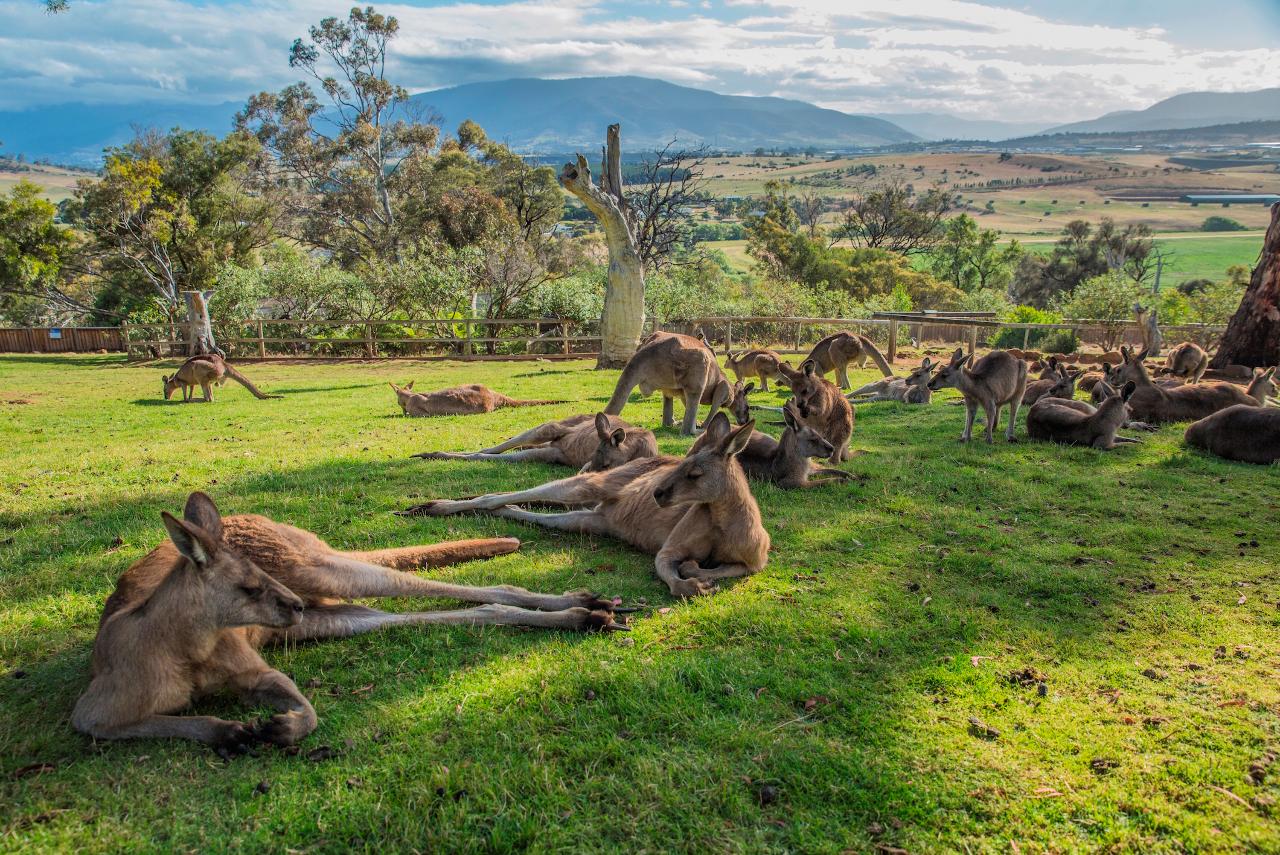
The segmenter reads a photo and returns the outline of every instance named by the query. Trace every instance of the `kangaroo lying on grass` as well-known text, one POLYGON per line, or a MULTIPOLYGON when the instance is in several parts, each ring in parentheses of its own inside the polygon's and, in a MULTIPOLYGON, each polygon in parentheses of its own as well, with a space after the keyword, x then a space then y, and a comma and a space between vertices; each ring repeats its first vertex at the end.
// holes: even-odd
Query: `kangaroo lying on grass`
POLYGON ((870 342, 863 336, 847 332, 837 332, 823 338, 813 348, 805 361, 812 361, 817 367, 819 376, 834 371, 841 390, 852 387, 847 375, 847 367, 852 361, 860 370, 870 354, 865 346, 870 342))
POLYGON ((432 501, 408 509, 402 514, 440 516, 476 511, 565 531, 613 536, 655 556, 656 573, 675 596, 686 597, 712 592, 716 580, 753 574, 765 567, 770 540, 742 469, 735 457, 746 447, 754 429, 753 420, 717 438, 701 437, 683 458, 664 456, 637 460, 609 471, 575 475, 527 490, 486 495, 470 499, 432 501), (539 513, 516 507, 525 503, 553 503, 581 508, 559 513, 539 513))
POLYGON ((1042 375, 1042 379, 1028 383, 1022 399, 1024 405, 1032 405, 1042 398, 1048 397, 1064 399, 1074 399, 1077 379, 1082 372, 1070 370, 1064 365, 1057 363, 1055 358, 1051 356, 1047 376, 1042 375))
POLYGON ((649 430, 635 427, 617 417, 598 413, 593 416, 584 414, 544 423, 490 448, 475 452, 423 452, 412 457, 424 459, 447 459, 507 462, 534 461, 570 466, 582 472, 603 471, 636 459, 658 456, 658 450, 654 434, 649 430))
POLYGON ((414 392, 412 381, 402 387, 389 383, 405 416, 418 417, 476 414, 488 413, 503 407, 523 407, 567 403, 559 400, 521 400, 511 398, 478 384, 453 387, 425 393, 414 392))
POLYGON ((896 401, 908 404, 926 404, 930 402, 932 394, 928 387, 928 383, 931 378, 933 369, 938 364, 925 356, 920 366, 903 378, 893 377, 871 382, 856 390, 847 394, 846 398, 855 403, 863 403, 883 401, 896 401))
POLYGON ((715 355, 703 341, 686 335, 658 331, 646 338, 624 368, 609 402, 604 409, 605 414, 620 415, 633 388, 639 385, 642 395, 647 396, 660 389, 663 395, 663 427, 673 427, 673 398, 680 397, 684 402, 684 416, 680 433, 691 436, 695 432, 699 404, 710 404, 708 419, 732 398, 733 390, 716 360, 715 355))
POLYGON ((726 346, 726 367, 732 371, 739 382, 755 378, 759 378, 761 391, 767 392, 770 379, 785 383, 785 377, 779 367, 784 361, 778 353, 768 349, 754 349, 745 351, 735 356, 726 346))
POLYGON ((221 516, 209 496, 198 492, 189 496, 182 519, 162 514, 170 539, 127 569, 106 603, 93 650, 91 682, 74 707, 72 725, 95 738, 178 737, 205 742, 224 754, 242 750, 257 740, 289 746, 316 728, 316 712, 289 677, 267 665, 257 650, 267 643, 352 636, 387 626, 418 624, 478 625, 501 624, 570 629, 625 629, 613 621, 613 602, 582 591, 550 596, 509 586, 475 587, 427 580, 400 569, 443 565, 509 553, 519 548, 518 539, 492 538, 365 552, 336 551, 312 533, 255 515, 221 516), (237 692, 252 704, 271 706, 277 714, 255 725, 205 716, 175 716, 195 699, 226 689, 237 692), (389 613, 343 600, 389 596, 445 597, 487 605, 451 611, 389 613))
POLYGON ((1265 370, 1259 369, 1254 371, 1253 378, 1246 389, 1246 394, 1255 399, 1259 404, 1264 406, 1276 404, 1275 398, 1280 387, 1276 380, 1277 366, 1265 370))
POLYGON ((264 394, 247 378, 217 354, 206 354, 189 358, 173 375, 163 377, 163 391, 165 400, 169 400, 174 390, 181 387, 184 402, 190 401, 193 397, 195 385, 199 385, 202 390, 204 402, 212 402, 212 385, 225 385, 227 378, 233 379, 245 387, 258 399, 278 399, 284 396, 264 394))
POLYGON ((1112 370, 1113 384, 1133 381, 1137 388, 1129 403, 1134 419, 1153 424, 1182 421, 1195 421, 1234 404, 1258 405, 1258 401, 1236 386, 1225 382, 1202 383, 1165 388, 1153 383, 1143 363, 1147 351, 1136 354, 1128 346, 1121 349, 1125 362, 1112 370))
POLYGON ((1066 444, 1087 446, 1111 451, 1117 443, 1137 443, 1141 440, 1116 435, 1116 431, 1129 421, 1127 402, 1136 389, 1135 384, 1128 382, 1119 393, 1108 398, 1097 408, 1082 401, 1053 397, 1043 397, 1030 408, 1027 417, 1027 433, 1032 438, 1066 444))
POLYGON ((855 416, 851 405, 837 386, 821 376, 812 360, 806 360, 799 371, 784 367, 783 372, 790 383, 797 412, 804 420, 832 445, 833 450, 827 462, 837 464, 850 457, 848 444, 853 430, 855 416))
POLYGON ((1232 406, 1214 413, 1189 425, 1184 435, 1185 443, 1226 459, 1257 464, 1272 464, 1280 461, 1280 408, 1242 405, 1232 406))
POLYGON ((1183 378, 1189 383, 1194 384, 1199 383, 1209 365, 1209 356, 1203 348, 1192 342, 1183 342, 1172 349, 1168 355, 1164 366, 1158 370, 1157 374, 1183 378))
MULTIPOLYGON (((833 447, 818 432, 804 422, 792 400, 787 400, 782 409, 785 427, 780 439, 776 440, 764 433, 754 432, 743 451, 736 456, 747 477, 770 482, 784 489, 808 488, 840 480, 850 480, 853 476, 843 470, 813 466, 810 458, 827 458, 833 453, 833 447), (833 476, 809 480, 814 475, 833 476)), ((707 426, 705 433, 695 441, 693 448, 699 449, 704 445, 721 441, 731 429, 728 418, 718 413, 707 426)))
POLYGON ((1006 431, 1006 440, 1013 443, 1017 412, 1027 385, 1028 364, 1004 351, 992 351, 975 362, 972 368, 966 367, 974 355, 965 355, 963 349, 957 348, 953 354, 949 364, 940 367, 927 386, 932 392, 953 386, 961 391, 966 409, 966 425, 960 441, 970 442, 977 408, 982 406, 986 419, 986 441, 993 444, 993 433, 998 425, 1000 407, 1007 404, 1009 408, 1009 420, 1006 431))

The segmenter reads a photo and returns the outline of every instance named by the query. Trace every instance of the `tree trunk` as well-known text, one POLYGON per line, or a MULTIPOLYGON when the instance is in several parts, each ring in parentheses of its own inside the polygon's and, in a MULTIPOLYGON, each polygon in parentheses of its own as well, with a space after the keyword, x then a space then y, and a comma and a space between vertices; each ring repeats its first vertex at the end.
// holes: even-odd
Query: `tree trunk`
POLYGON ((225 353, 216 345, 208 312, 208 301, 214 292, 182 291, 182 295, 185 301, 188 315, 188 332, 187 353, 189 357, 213 352, 225 357, 225 353))
POLYGON ((609 254, 608 279, 600 328, 602 349, 596 368, 621 368, 636 351, 643 331, 645 287, 643 265, 637 250, 632 219, 621 185, 619 125, 615 124, 608 128, 601 187, 593 184, 587 160, 579 153, 576 164, 565 164, 560 176, 561 185, 583 202, 604 228, 609 254))
POLYGON ((1280 202, 1272 206, 1272 219, 1266 235, 1259 264, 1253 271, 1250 284, 1237 311, 1229 323, 1210 366, 1216 369, 1235 364, 1253 368, 1274 365, 1280 360, 1280 202))

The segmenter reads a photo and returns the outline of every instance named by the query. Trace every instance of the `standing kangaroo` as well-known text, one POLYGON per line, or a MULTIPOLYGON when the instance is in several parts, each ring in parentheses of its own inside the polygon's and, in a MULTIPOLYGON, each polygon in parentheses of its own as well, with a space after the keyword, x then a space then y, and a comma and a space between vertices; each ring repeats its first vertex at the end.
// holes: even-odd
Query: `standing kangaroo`
POLYGON ((202 390, 204 402, 212 402, 212 385, 225 385, 227 377, 245 386, 257 399, 278 399, 283 396, 264 394, 247 378, 217 354, 205 354, 189 358, 173 375, 163 377, 163 391, 165 400, 169 400, 174 390, 181 387, 184 403, 192 400, 195 385, 199 385, 202 390))
MULTIPOLYGON (((779 440, 760 432, 754 432, 743 451, 736 457, 748 478, 770 482, 784 489, 808 488, 838 481, 850 480, 853 476, 843 470, 814 466, 810 458, 825 458, 831 455, 833 449, 830 443, 804 421, 798 412, 793 401, 788 400, 782 409, 785 428, 779 440), (830 476, 812 480, 812 476, 830 476)), ((694 447, 720 441, 731 429, 728 419, 722 414, 717 414, 708 425, 704 434, 694 443, 694 447)))
POLYGON ((733 372, 739 382, 755 378, 760 379, 760 390, 766 393, 769 389, 769 380, 784 381, 785 377, 779 367, 784 361, 778 353, 768 349, 754 349, 745 351, 735 356, 726 345, 726 367, 733 372))
POLYGON ((1066 444, 1087 446, 1110 451, 1118 443, 1137 443, 1141 440, 1118 436, 1116 432, 1127 423, 1129 416, 1127 402, 1137 387, 1129 381, 1119 393, 1109 397, 1096 409, 1086 402, 1045 396, 1032 405, 1027 414, 1027 433, 1032 438, 1066 444))
POLYGON ((492 494, 464 500, 437 500, 407 509, 403 514, 441 516, 477 511, 564 531, 613 536, 655 556, 656 573, 674 596, 688 597, 712 592, 716 580, 753 574, 765 567, 770 540, 742 469, 735 458, 746 446, 754 429, 753 420, 714 441, 703 438, 682 458, 664 456, 638 460, 605 472, 581 474, 522 491, 492 494), (559 513, 538 513, 516 506, 525 503, 555 503, 578 509, 559 513))
POLYGON ((1280 408, 1243 405, 1233 405, 1192 423, 1185 431, 1184 439, 1187 444, 1227 459, 1256 464, 1273 464, 1280 461, 1280 408))
POLYGON ((263 644, 350 636, 389 626, 417 624, 477 625, 502 624, 571 629, 624 629, 612 620, 613 603, 582 591, 548 596, 509 586, 474 587, 427 580, 400 569, 442 565, 510 553, 520 546, 515 538, 493 538, 365 552, 336 551, 312 533, 255 515, 221 516, 209 496, 196 492, 188 498, 182 519, 161 514, 170 539, 128 568, 106 603, 94 645, 90 683, 74 707, 72 725, 95 738, 176 737, 200 741, 225 754, 241 751, 256 740, 289 746, 316 728, 316 711, 288 677, 267 665, 257 651, 263 644), (255 725, 207 716, 176 715, 194 700, 224 690, 235 691, 251 704, 271 706, 277 714, 255 725), (392 596, 443 597, 484 604, 474 608, 436 612, 385 612, 343 600, 392 596))
POLYGON ((853 408, 837 386, 821 376, 812 360, 806 360, 798 372, 785 367, 784 372, 791 386, 797 411, 805 420, 810 425, 832 445, 833 451, 827 461, 832 464, 838 464, 850 456, 848 444, 853 431, 855 418, 853 408))
POLYGON ((389 383, 405 416, 416 417, 480 414, 506 407, 523 407, 567 403, 559 400, 524 400, 514 399, 479 384, 473 384, 448 388, 426 393, 413 392, 413 380, 403 387, 389 383))
POLYGON ((1172 349, 1166 359, 1165 366, 1156 373, 1183 378, 1190 384, 1195 384, 1200 382, 1209 364, 1209 357, 1206 351, 1196 343, 1190 342, 1183 342, 1172 349))
POLYGON ((1129 347, 1122 347, 1124 362, 1111 371, 1116 384, 1130 381, 1135 383, 1137 390, 1128 403, 1135 419, 1152 424, 1182 421, 1195 421, 1234 404, 1258 405, 1258 401, 1238 387, 1226 382, 1201 383, 1165 388, 1153 383, 1143 363, 1148 351, 1135 354, 1129 347))
POLYGON ((861 369, 870 354, 865 347, 866 338, 849 332, 837 332, 822 338, 813 348, 805 360, 815 362, 819 376, 834 371, 841 389, 851 388, 847 373, 847 367, 853 361, 861 369))
POLYGON ((593 416, 584 414, 547 422, 489 448, 474 452, 454 452, 440 451, 415 454, 415 458, 506 462, 535 461, 569 466, 582 472, 603 471, 633 460, 658 455, 656 440, 651 431, 633 426, 617 417, 598 413, 593 416))
POLYGON ((679 397, 684 401, 684 416, 680 433, 693 436, 696 426, 699 404, 710 404, 708 419, 733 398, 733 390, 718 363, 714 353, 702 340, 685 335, 658 331, 646 338, 624 368, 610 400, 604 409, 605 414, 620 415, 632 390, 639 385, 642 395, 647 396, 660 389, 663 395, 663 427, 673 427, 673 399, 679 397))
POLYGON ((1017 412, 1027 385, 1028 364, 1004 351, 992 351, 975 362, 971 368, 966 367, 974 355, 965 355, 962 349, 957 348, 948 365, 941 366, 927 385, 932 392, 951 387, 959 389, 963 396, 966 409, 966 425, 960 441, 967 442, 971 440, 973 424, 978 406, 983 408, 986 419, 986 439, 988 444, 993 443, 993 434, 998 424, 1000 407, 1007 404, 1009 408, 1009 420, 1006 430, 1006 440, 1013 443, 1017 412))

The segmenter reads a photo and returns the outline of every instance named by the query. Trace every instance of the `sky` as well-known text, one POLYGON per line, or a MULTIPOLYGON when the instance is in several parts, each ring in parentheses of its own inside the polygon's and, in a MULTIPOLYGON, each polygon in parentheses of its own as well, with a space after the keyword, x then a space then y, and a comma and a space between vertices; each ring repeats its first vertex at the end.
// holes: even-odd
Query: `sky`
MULTIPOLYGON (((947 112, 967 117, 1052 124, 1089 118, 1117 109, 1139 109, 1181 91, 1249 91, 1280 84, 1280 0, 628 0, 483 0, 443 2, 377 3, 378 10, 401 20, 388 76, 414 93, 464 83, 524 76, 567 77, 630 74, 659 78, 728 94, 786 96, 853 113, 947 112)), ((349 5, 333 0, 71 0, 71 11, 51 17, 39 0, 0 0, 0 110, 16 110, 67 103, 113 104, 241 101, 253 92, 278 89, 298 78, 286 63, 289 44, 324 16, 345 14, 349 5)))

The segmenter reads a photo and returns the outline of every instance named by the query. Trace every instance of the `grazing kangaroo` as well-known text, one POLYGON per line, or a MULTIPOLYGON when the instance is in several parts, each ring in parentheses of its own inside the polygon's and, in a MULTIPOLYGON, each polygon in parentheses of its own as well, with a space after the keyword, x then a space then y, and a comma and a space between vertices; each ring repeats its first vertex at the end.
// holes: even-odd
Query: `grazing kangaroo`
POLYGON ((414 417, 479 414, 486 413, 505 407, 523 407, 567 403, 559 400, 521 400, 511 398, 478 384, 453 387, 425 393, 414 392, 412 381, 402 387, 389 383, 405 416, 414 417))
POLYGON ((184 403, 192 400, 195 386, 199 385, 202 390, 204 402, 212 402, 212 385, 225 385, 227 377, 245 386, 257 399, 278 399, 284 396, 264 394, 247 378, 217 354, 205 354, 189 358, 173 375, 163 377, 163 391, 165 400, 169 400, 174 390, 181 387, 184 403))
POLYGON ((316 711, 288 677, 267 665, 257 651, 266 643, 352 636, 387 626, 418 624, 478 625, 501 624, 571 629, 624 629, 612 620, 613 603, 582 591, 548 596, 509 586, 473 587, 428 580, 401 570, 508 554, 520 546, 515 538, 493 538, 365 552, 336 551, 312 533, 256 515, 221 516, 209 496, 196 492, 188 498, 182 519, 162 514, 170 538, 126 570, 105 605, 93 651, 91 681, 71 714, 73 727, 96 738, 175 737, 197 740, 229 755, 259 740, 289 746, 316 728, 316 711), (277 714, 255 725, 205 716, 178 715, 192 700, 226 689, 239 693, 249 703, 272 707, 277 714), (486 605, 454 611, 389 613, 344 600, 388 596, 446 597, 486 605))
POLYGON ((654 434, 649 430, 635 427, 617 417, 598 413, 593 416, 584 414, 544 423, 490 448, 474 452, 454 452, 440 451, 415 454, 413 458, 509 462, 534 461, 570 466, 582 472, 604 471, 635 459, 657 456, 658 450, 654 434))
POLYGON ((852 362, 856 362, 856 367, 862 368, 870 354, 866 348, 867 339, 863 336, 847 332, 837 332, 823 338, 813 348, 805 361, 811 361, 816 365, 819 376, 834 371, 841 390, 852 387, 847 375, 847 367, 852 362))
POLYGON ((1129 421, 1127 402, 1136 389, 1135 384, 1128 382, 1119 393, 1108 398, 1097 408, 1082 401, 1052 397, 1043 397, 1030 407, 1027 416, 1027 431, 1030 438, 1066 444, 1088 446, 1111 451, 1118 443, 1137 443, 1141 440, 1117 436, 1116 432, 1129 421))
MULTIPOLYGON (((784 489, 808 488, 840 480, 850 480, 853 476, 843 470, 813 466, 810 459, 816 457, 825 458, 830 456, 833 450, 831 444, 805 422, 798 412, 793 401, 787 400, 782 409, 785 428, 779 440, 758 431, 752 434, 744 450, 736 458, 748 477, 773 483, 784 489), (810 480, 814 475, 831 476, 810 480)), ((706 431, 694 444, 694 448, 719 441, 731 430, 728 418, 718 413, 707 426, 706 431)))
POLYGON ((704 437, 682 458, 664 456, 637 460, 609 471, 576 475, 527 490, 487 495, 465 500, 436 500, 408 509, 402 514, 440 516, 476 511, 565 531, 613 536, 655 556, 656 573, 675 596, 688 597, 712 592, 716 580, 753 574, 765 567, 770 540, 742 469, 735 458, 747 445, 754 429, 753 420, 712 441, 704 437), (537 513, 516 506, 525 503, 553 503, 579 508, 561 513, 537 513))
POLYGON ((960 441, 970 442, 977 408, 981 406, 986 417, 986 441, 993 444, 993 433, 998 424, 1000 406, 1009 404, 1009 420, 1006 431, 1006 440, 1013 443, 1017 412, 1027 385, 1028 364, 1004 351, 992 351, 975 362, 971 368, 966 367, 973 355, 965 355, 963 349, 957 348, 948 365, 940 367, 927 386, 932 392, 953 386, 961 391, 966 409, 966 425, 960 441))
POLYGON ((784 366, 783 371, 791 386, 797 411, 803 419, 832 445, 833 451, 827 461, 834 465, 850 457, 848 443, 853 431, 855 418, 853 408, 837 386, 821 376, 813 360, 806 360, 798 371, 784 366))
POLYGON ((1195 384, 1200 382, 1209 364, 1209 357, 1206 351, 1196 343, 1190 342, 1183 342, 1172 349, 1168 355, 1164 367, 1158 370, 1157 374, 1168 375, 1185 379, 1187 383, 1195 384))
POLYGON ((1070 399, 1074 398, 1077 380, 1081 372, 1069 370, 1065 365, 1059 364, 1051 357, 1050 362, 1053 375, 1028 383, 1021 402, 1026 405, 1032 405, 1042 398, 1049 397, 1063 399, 1070 399))
POLYGON ((660 389, 663 395, 663 427, 673 427, 673 399, 679 396, 684 402, 684 416, 680 433, 693 436, 696 426, 699 404, 710 404, 708 419, 733 398, 733 390, 719 365, 713 352, 699 339, 684 335, 658 331, 646 338, 624 368, 610 400, 604 409, 605 414, 620 415, 633 388, 639 385, 642 395, 647 396, 660 389))
POLYGON ((1182 421, 1195 421, 1234 404, 1259 405, 1256 400, 1238 387, 1226 382, 1202 383, 1165 388, 1153 383, 1143 363, 1147 351, 1136 354, 1127 346, 1121 349, 1125 361, 1111 372, 1117 383, 1133 381, 1138 389, 1128 403, 1136 420, 1154 424, 1182 421))
POLYGON ((1280 408, 1243 405, 1233 405, 1192 423, 1183 435, 1186 443, 1226 459, 1257 464, 1273 464, 1280 461, 1280 408))
POLYGON ((754 349, 745 351, 735 356, 726 346, 726 367, 733 372, 739 382, 755 378, 760 379, 760 390, 766 393, 769 389, 768 384, 770 380, 784 381, 785 377, 779 367, 784 361, 778 353, 768 349, 754 349))

